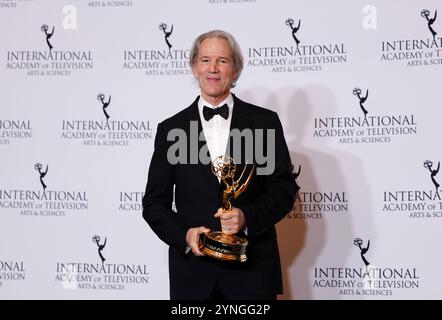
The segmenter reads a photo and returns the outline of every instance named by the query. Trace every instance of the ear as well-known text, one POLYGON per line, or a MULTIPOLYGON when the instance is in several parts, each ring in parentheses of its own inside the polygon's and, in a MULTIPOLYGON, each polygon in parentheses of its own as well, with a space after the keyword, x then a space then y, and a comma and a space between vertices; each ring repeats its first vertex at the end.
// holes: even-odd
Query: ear
POLYGON ((198 75, 197 75, 195 63, 192 63, 191 66, 192 72, 195 78, 198 79, 198 75))
POLYGON ((233 83, 237 83, 235 82, 238 80, 239 74, 238 70, 235 68, 232 74, 232 79, 233 83))

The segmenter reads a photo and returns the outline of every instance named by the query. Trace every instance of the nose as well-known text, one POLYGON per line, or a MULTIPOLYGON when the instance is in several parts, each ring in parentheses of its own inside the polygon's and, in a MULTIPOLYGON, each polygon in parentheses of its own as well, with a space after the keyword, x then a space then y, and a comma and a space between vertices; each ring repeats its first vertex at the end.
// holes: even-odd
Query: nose
POLYGON ((217 61, 213 61, 210 63, 209 70, 212 73, 217 73, 219 70, 218 66, 218 62, 217 61))

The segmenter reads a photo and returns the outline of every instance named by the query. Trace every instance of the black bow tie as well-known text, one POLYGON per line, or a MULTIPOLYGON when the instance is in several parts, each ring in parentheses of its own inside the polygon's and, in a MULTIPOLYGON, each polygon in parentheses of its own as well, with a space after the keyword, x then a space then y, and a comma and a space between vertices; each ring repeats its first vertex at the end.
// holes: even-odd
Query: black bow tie
POLYGON ((217 108, 210 108, 206 106, 203 107, 203 115, 206 121, 209 121, 213 116, 217 114, 224 118, 225 119, 227 119, 229 115, 229 111, 228 106, 229 105, 225 104, 224 105, 217 108))

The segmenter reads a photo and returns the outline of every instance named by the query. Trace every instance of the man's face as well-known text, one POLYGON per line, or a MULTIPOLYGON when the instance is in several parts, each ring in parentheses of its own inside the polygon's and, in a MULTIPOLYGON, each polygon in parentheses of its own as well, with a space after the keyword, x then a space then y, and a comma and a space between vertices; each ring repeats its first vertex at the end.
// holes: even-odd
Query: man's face
POLYGON ((199 82, 203 98, 214 105, 216 105, 226 98, 230 91, 231 82, 235 80, 238 72, 234 71, 232 53, 231 49, 227 40, 220 38, 208 38, 203 41, 200 46, 198 55, 192 65, 192 71, 199 82))

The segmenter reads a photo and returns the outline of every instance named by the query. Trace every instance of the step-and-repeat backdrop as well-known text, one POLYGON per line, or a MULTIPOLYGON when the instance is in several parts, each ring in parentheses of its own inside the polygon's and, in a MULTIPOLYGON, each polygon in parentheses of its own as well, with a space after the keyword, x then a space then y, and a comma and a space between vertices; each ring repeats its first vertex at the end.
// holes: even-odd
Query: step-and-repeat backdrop
POLYGON ((246 66, 234 92, 242 99, 272 109, 281 117, 300 189, 294 208, 277 226, 283 266, 285 292, 279 299, 442 299, 442 278, 440 274, 442 205, 439 170, 442 153, 438 143, 442 113, 440 80, 442 61, 442 11, 441 1, 354 1, 226 0, 104 1, 0 0, 0 299, 169 299, 167 248, 142 220, 141 205, 157 124, 190 104, 200 91, 190 71, 188 60, 191 43, 199 34, 215 28, 231 32, 241 45, 246 66))

